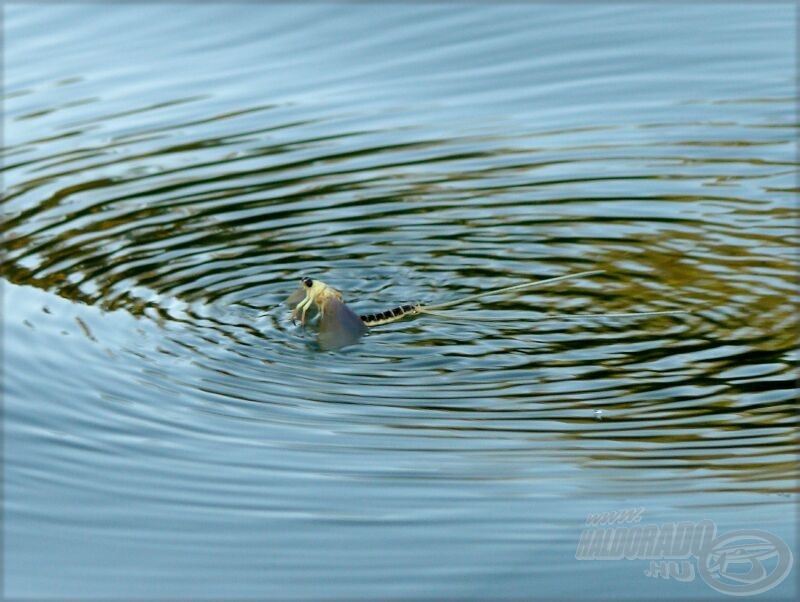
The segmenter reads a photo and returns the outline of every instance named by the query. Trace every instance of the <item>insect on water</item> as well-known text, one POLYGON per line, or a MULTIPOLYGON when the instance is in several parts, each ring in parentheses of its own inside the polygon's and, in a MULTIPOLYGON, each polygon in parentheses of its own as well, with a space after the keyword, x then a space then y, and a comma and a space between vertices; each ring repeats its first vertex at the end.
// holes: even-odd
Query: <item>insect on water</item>
MULTIPOLYGON (((401 305, 381 312, 358 315, 347 306, 340 291, 319 280, 303 277, 298 288, 285 302, 294 309, 291 315, 292 322, 299 320, 302 326, 319 314, 319 342, 322 349, 334 349, 350 345, 358 341, 368 328, 393 322, 412 315, 427 314, 449 317, 465 317, 438 311, 491 295, 527 289, 572 279, 600 274, 604 270, 592 270, 535 281, 531 281, 481 292, 455 300, 436 304, 425 305, 418 303, 401 305)), ((591 317, 622 317, 652 315, 666 315, 686 313, 685 311, 657 311, 651 312, 601 314, 558 314, 550 317, 572 318, 591 317)))

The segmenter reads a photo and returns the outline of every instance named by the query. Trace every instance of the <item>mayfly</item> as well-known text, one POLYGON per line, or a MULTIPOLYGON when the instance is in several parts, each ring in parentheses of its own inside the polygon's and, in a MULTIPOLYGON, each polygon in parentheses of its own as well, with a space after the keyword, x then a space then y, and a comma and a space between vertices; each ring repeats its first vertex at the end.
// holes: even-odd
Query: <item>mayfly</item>
MULTIPOLYGON (((599 274, 604 270, 592 270, 535 281, 531 281, 477 293, 456 300, 435 304, 426 305, 419 303, 401 305, 381 312, 358 315, 347 306, 341 292, 319 280, 303 277, 298 288, 285 302, 294 309, 291 315, 292 322, 298 319, 302 325, 319 313, 319 344, 324 349, 333 349, 353 344, 371 327, 390 323, 412 315, 427 314, 456 317, 440 310, 492 295, 537 287, 571 279, 599 274)), ((599 314, 604 317, 617 317, 651 315, 666 315, 686 312, 680 311, 665 311, 616 314, 599 314)), ((579 314, 562 314, 553 317, 575 318, 592 316, 579 314)))

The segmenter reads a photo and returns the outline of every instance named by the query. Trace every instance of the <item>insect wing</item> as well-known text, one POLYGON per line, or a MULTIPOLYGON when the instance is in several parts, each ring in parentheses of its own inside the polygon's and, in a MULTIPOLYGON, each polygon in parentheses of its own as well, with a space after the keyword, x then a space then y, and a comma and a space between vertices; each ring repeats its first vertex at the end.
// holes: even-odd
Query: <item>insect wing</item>
POLYGON ((301 284, 285 301, 286 304, 293 308, 298 304, 305 298, 306 294, 306 290, 301 284))
POLYGON ((322 312, 319 329, 319 344, 322 349, 334 349, 353 344, 366 332, 366 328, 360 318, 341 301, 335 298, 330 298, 324 305, 322 312))

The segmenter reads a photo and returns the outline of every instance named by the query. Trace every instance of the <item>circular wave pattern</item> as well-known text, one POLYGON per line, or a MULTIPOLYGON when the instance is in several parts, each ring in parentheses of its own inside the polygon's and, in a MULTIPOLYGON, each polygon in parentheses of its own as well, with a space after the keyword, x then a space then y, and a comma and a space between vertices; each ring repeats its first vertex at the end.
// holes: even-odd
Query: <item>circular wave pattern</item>
MULTIPOLYGON (((322 382, 303 387, 304 395, 346 383, 358 389, 366 403, 389 384, 398 400, 463 399, 473 382, 479 399, 500 382, 519 410, 553 409, 547 382, 573 382, 572 394, 588 393, 589 407, 602 408, 604 398, 637 414, 652 404, 666 426, 686 412, 711 417, 716 398, 724 417, 733 403, 739 413, 758 408, 772 393, 791 390, 790 354, 794 344, 792 212, 770 200, 698 193, 719 180, 769 183, 786 178, 786 165, 767 166, 755 157, 726 155, 727 146, 685 144, 706 154, 705 160, 676 160, 681 148, 603 148, 602 158, 580 158, 602 149, 548 148, 547 161, 586 177, 562 181, 549 176, 537 149, 496 149, 499 141, 474 139, 408 143, 377 149, 366 144, 347 154, 324 147, 302 161, 271 148, 245 152, 248 162, 263 158, 269 167, 239 168, 238 161, 194 163, 192 148, 229 152, 217 141, 198 138, 184 152, 183 166, 164 173, 91 180, 56 189, 33 206, 15 212, 7 223, 7 279, 53 291, 74 300, 184 324, 181 336, 206 338, 252 363, 253 383, 264 382, 263 355, 269 350, 278 358, 293 348, 292 361, 318 361, 296 345, 303 336, 289 325, 280 303, 301 275, 310 274, 336 284, 357 307, 380 308, 415 299, 437 301, 530 279, 585 269, 606 269, 605 276, 465 309, 476 317, 492 316, 500 321, 450 323, 427 317, 378 329, 357 351, 369 373, 322 374, 322 382), (689 317, 539 322, 548 313, 606 313, 687 308, 689 317), (457 385, 432 389, 415 368, 423 349, 435 354, 426 376, 434 379, 441 368, 458 375, 457 385), (673 412, 665 412, 662 400, 674 401, 673 382, 688 386, 673 412), (619 193, 597 195, 592 188, 611 180, 619 193), (717 165, 734 163, 740 175, 724 177, 717 165), (641 195, 641 180, 650 180, 647 196, 625 196, 626 186, 641 195), (463 147, 482 144, 485 149, 466 153, 463 147), (695 186, 696 194, 668 192, 695 186), (540 381, 536 369, 555 374, 540 381), (448 182, 448 173, 458 173, 457 185, 448 182), (214 176, 196 174, 210 168, 214 176)), ((50 183, 108 167, 106 160, 66 172, 63 158, 45 156, 26 169, 58 162, 58 170, 9 191, 6 202, 12 207, 50 183)), ((355 146, 359 133, 342 132, 342 143, 355 146)), ((167 146, 149 152, 152 157, 179 152, 167 146)), ((248 130, 229 137, 241 140, 256 135, 248 130)), ((302 148, 313 144, 301 139, 292 143, 302 148)), ((199 354, 216 351, 197 344, 199 354)), ((276 373, 291 370, 277 362, 276 373)))
MULTIPOLYGON (((227 74, 215 89, 197 72, 166 83, 198 51, 193 42, 181 40, 157 82, 147 82, 141 95, 107 92, 115 77, 137 78, 135 66, 118 77, 101 61, 96 69, 28 82, 12 68, 5 95, 7 134, 4 150, 5 278, 12 287, 33 287, 49 294, 8 292, 36 309, 36 324, 8 324, 11 355, 30 337, 54 372, 40 385, 32 375, 10 378, 10 391, 31 399, 38 392, 88 390, 97 403, 69 403, 30 432, 54 430, 61 419, 97 430, 94 440, 64 439, 88 458, 138 449, 137 436, 153 443, 152 457, 171 458, 182 475, 138 474, 142 492, 166 486, 156 504, 189 503, 207 467, 186 453, 196 440, 271 451, 262 465, 244 465, 240 457, 205 459, 233 472, 206 494, 208 503, 234 511, 358 521, 318 507, 255 507, 252 477, 259 472, 326 479, 334 496, 343 484, 369 478, 400 490, 403 479, 510 482, 590 469, 592 487, 613 495, 634 486, 652 493, 691 491, 796 493, 797 410, 795 396, 798 217, 791 82, 766 80, 760 96, 743 96, 709 85, 718 95, 669 93, 646 76, 652 56, 620 73, 611 68, 629 46, 607 47, 596 60, 576 35, 563 52, 556 52, 546 34, 515 56, 530 31, 515 6, 502 9, 508 18, 485 22, 478 7, 456 17, 426 6, 426 27, 410 31, 399 21, 369 13, 381 36, 362 31, 349 46, 326 47, 337 19, 316 26, 318 44, 304 48, 288 26, 291 10, 280 13, 269 49, 243 21, 233 53, 223 51, 211 71, 227 74), (517 282, 594 269, 604 274, 523 293, 489 298, 458 308, 459 319, 422 316, 374 329, 357 345, 332 353, 316 349, 313 332, 293 325, 283 301, 306 274, 337 287, 360 314, 414 301, 436 303, 517 282), (293 69, 284 79, 238 62, 251 49, 293 69), (86 340, 72 351, 45 346, 70 327, 86 340), (686 309, 685 315, 611 318, 604 313, 686 309), (84 316, 67 327, 46 312, 54 305, 84 316), (424 470, 414 460, 421 452, 439 461, 424 470), (423 41, 440 36, 442 47, 425 53, 423 41), (560 313, 598 314, 578 320, 557 318, 560 313), (141 425, 141 435, 124 431, 125 421, 141 425), (482 40, 468 47, 459 29, 482 40), (267 91, 260 100, 246 95, 253 88, 267 91), (496 62, 480 62, 487 47, 496 62), (372 60, 347 62, 354 52, 372 60)), ((593 8, 600 32, 613 37, 615 10, 593 8)), ((707 69, 719 75, 731 67, 709 41, 707 69)), ((51 459, 76 481, 90 482, 65 456, 51 459)), ((121 475, 107 490, 136 498, 134 487, 121 475)), ((30 54, 34 71, 38 49, 18 42, 8 60, 30 54)), ((208 25, 207 48, 225 48, 224 33, 208 25)), ((381 518, 410 521, 395 500, 381 518)), ((22 34, 31 23, 12 12, 11 27, 22 34)), ((32 420, 12 403, 8 421, 32 420)), ((102 39, 103 19, 83 26, 102 39)), ((77 50, 62 61, 88 68, 77 50)), ((153 31, 124 34, 141 45, 153 31)), ((567 26, 556 10, 549 26, 567 26)), ((643 17, 641 34, 659 25, 643 17)), ((697 75, 689 66, 675 78, 697 75)), ((44 479, 67 479, 58 470, 44 479)))

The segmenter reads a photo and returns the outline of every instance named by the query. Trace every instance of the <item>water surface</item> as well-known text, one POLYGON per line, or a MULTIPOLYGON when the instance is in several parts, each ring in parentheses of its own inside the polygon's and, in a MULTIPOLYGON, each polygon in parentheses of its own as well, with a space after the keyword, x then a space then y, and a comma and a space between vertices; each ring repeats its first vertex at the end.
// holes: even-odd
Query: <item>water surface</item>
MULTIPOLYGON (((207 4, 195 5, 6 4, 3 147, 4 587, 8 597, 281 599, 470 598, 618 599, 723 597, 702 582, 647 579, 644 561, 579 562, 574 553, 588 513, 644 506, 646 522, 715 520, 720 531, 766 528, 785 540, 796 555, 797 459, 797 183, 793 4, 517 4, 207 4), (304 274, 337 286, 360 314, 415 301, 433 303, 527 280, 597 269, 604 274, 468 304, 458 311, 479 321, 422 316, 375 329, 358 344, 333 353, 319 350, 313 332, 291 324, 283 301, 304 274), (604 313, 687 309, 675 316, 562 320, 553 313, 604 313)), ((769 595, 792 600, 798 591, 792 576, 769 595)))

